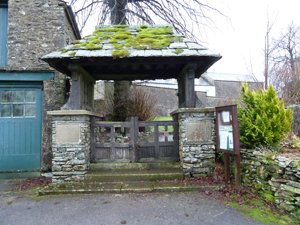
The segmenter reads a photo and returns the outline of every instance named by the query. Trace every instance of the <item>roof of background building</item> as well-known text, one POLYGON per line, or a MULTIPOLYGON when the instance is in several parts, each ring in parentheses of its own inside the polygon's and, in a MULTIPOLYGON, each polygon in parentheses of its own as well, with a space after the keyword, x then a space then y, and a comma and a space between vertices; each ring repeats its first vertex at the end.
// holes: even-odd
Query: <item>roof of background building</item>
MULTIPOLYGON (((217 73, 207 72, 206 72, 199 78, 195 79, 195 87, 200 86, 214 86, 214 81, 218 81, 239 82, 256 82, 260 83, 264 81, 259 81, 257 78, 252 75, 242 74, 217 73)), ((143 81, 136 81, 137 84, 143 84, 143 85, 159 87, 166 88, 170 88, 177 89, 177 83, 176 79, 167 79, 169 80, 157 79, 159 80, 143 81)))
POLYGON ((203 79, 205 79, 209 81, 209 82, 220 81, 241 82, 261 82, 263 81, 259 81, 254 75, 246 74, 236 74, 224 73, 206 72, 200 77, 203 79))
POLYGON ((67 3, 63 1, 60 1, 60 5, 61 3, 64 7, 67 15, 67 19, 68 19, 71 26, 73 30, 75 36, 77 40, 81 39, 81 35, 79 30, 78 25, 76 21, 74 13, 70 5, 67 5, 67 3))

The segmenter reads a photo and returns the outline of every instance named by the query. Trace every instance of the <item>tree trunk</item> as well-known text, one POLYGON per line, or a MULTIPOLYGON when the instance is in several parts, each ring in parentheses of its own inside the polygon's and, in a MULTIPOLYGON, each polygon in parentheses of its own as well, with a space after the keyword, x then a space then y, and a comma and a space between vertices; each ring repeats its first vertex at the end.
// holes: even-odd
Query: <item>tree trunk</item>
POLYGON ((107 0, 110 10, 110 20, 111 24, 115 25, 118 24, 126 24, 126 10, 127 0, 107 0))
MULTIPOLYGON (((128 110, 127 108, 128 100, 130 92, 130 81, 116 81, 115 79, 114 84, 114 103, 113 116, 113 120, 118 121, 125 121, 128 116, 128 110)), ((126 10, 127 0, 107 0, 109 5, 111 14, 110 13, 110 18, 111 24, 115 25, 118 24, 126 24, 127 20, 126 19, 126 10)))

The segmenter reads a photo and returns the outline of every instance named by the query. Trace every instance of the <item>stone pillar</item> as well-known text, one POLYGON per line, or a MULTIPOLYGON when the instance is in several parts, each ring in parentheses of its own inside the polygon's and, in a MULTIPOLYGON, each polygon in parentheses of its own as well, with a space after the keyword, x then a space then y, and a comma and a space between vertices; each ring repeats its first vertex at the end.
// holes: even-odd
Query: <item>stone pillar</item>
POLYGON ((53 153, 52 166, 52 171, 53 175, 52 180, 55 183, 59 183, 67 181, 83 180, 86 173, 89 169, 90 163, 91 135, 91 116, 95 116, 91 112, 84 110, 67 110, 63 111, 51 111, 47 113, 52 117, 52 149, 53 153))
POLYGON ((182 108, 172 113, 175 121, 178 121, 179 138, 179 151, 180 159, 185 176, 205 176, 210 175, 213 173, 215 166, 215 108, 182 108))

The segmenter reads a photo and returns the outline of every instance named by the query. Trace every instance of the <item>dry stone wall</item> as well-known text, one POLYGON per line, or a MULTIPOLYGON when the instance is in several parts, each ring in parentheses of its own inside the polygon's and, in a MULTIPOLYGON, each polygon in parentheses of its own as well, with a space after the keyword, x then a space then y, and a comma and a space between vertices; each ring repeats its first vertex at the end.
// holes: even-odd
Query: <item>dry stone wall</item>
POLYGON ((290 155, 276 155, 272 152, 260 149, 248 150, 244 149, 241 151, 242 161, 242 182, 252 188, 264 198, 270 201, 274 201, 279 208, 289 212, 300 218, 300 156, 290 155))

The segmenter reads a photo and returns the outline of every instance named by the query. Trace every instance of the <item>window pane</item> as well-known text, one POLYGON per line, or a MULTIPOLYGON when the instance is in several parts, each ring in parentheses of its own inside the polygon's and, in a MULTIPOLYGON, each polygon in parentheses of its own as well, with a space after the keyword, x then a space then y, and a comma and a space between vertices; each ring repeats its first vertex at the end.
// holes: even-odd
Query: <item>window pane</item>
POLYGON ((11 91, 1 91, 1 101, 2 103, 6 103, 11 101, 11 91))
POLYGON ((24 109, 23 111, 24 105, 22 104, 14 104, 13 107, 13 117, 22 117, 23 115, 23 113, 24 109))
POLYGON ((6 105, 2 105, 1 110, 1 117, 11 117, 12 113, 11 106, 10 104, 4 104, 6 105))
POLYGON ((25 105, 25 116, 28 117, 34 117, 36 114, 36 108, 35 104, 29 104, 25 105))
POLYGON ((25 91, 25 102, 35 102, 35 91, 25 91))
POLYGON ((15 102, 24 102, 24 91, 13 91, 12 94, 12 101, 15 102))

